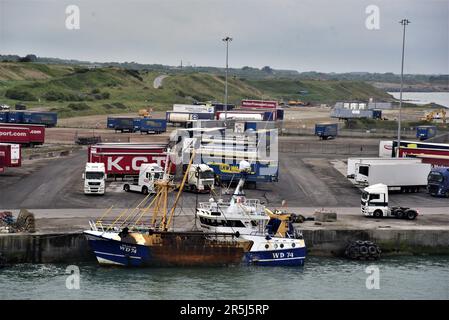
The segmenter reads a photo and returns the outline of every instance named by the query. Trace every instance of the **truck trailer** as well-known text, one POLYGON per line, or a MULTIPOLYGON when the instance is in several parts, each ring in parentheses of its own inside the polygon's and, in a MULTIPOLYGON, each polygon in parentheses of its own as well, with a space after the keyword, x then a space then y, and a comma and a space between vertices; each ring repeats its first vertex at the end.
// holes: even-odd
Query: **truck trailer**
MULTIPOLYGON (((156 163, 163 167, 164 167, 166 158, 167 144, 144 144, 122 143, 101 143, 88 147, 88 162, 103 163, 105 164, 105 171, 107 175, 112 177, 128 175, 138 175, 140 166, 143 163, 156 163)), ((175 172, 175 165, 172 163, 171 172, 175 172)))
POLYGON ((188 122, 192 120, 213 120, 214 118, 214 113, 204 112, 197 112, 193 113, 189 112, 181 112, 167 111, 166 114, 166 119, 168 123, 176 124, 180 124, 184 126, 187 126, 188 122))
POLYGON ((40 145, 44 144, 45 140, 45 125, 29 124, 16 124, 6 123, 2 123, 1 122, 0 127, 11 127, 24 128, 28 128, 29 130, 29 142, 30 146, 40 145))
POLYGON ((167 123, 166 119, 162 119, 142 118, 144 119, 140 119, 140 127, 139 129, 141 133, 147 133, 147 134, 151 132, 158 134, 165 132, 167 127, 167 123))
POLYGON ((12 144, 0 143, 0 172, 3 172, 5 167, 20 167, 21 165, 21 146, 18 144, 12 144))
POLYGON ((47 127, 52 127, 56 126, 57 122, 57 113, 55 112, 39 112, 26 111, 22 112, 22 122, 20 123, 31 124, 39 124, 44 125, 47 127))
POLYGON ((347 178, 355 178, 356 174, 359 172, 359 168, 361 164, 385 163, 400 164, 405 162, 410 163, 422 163, 421 159, 415 158, 395 158, 367 157, 360 158, 348 158, 347 163, 347 178))
POLYGON ((419 192, 421 187, 427 187, 427 178, 431 170, 431 165, 424 163, 402 162, 404 163, 383 163, 359 164, 359 169, 354 180, 360 185, 368 185, 383 184, 387 185, 389 190, 395 190, 403 192, 419 192))
POLYGON ((315 125, 315 135, 319 137, 320 139, 325 140, 329 139, 330 138, 334 138, 337 136, 338 128, 338 124, 336 123, 318 123, 316 124, 315 125))
POLYGON ((25 145, 30 145, 30 129, 25 127, 15 126, 1 126, 0 124, 0 143, 13 143, 25 145))

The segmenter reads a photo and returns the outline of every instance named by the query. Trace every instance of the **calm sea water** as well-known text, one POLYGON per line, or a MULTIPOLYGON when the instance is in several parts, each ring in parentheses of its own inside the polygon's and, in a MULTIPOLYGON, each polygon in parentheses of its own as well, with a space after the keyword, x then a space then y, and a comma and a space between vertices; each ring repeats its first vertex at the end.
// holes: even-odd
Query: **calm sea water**
POLYGON ((387 258, 377 262, 358 262, 339 259, 309 257, 304 268, 236 267, 214 268, 201 268, 129 269, 100 267, 94 264, 79 265, 80 271, 80 289, 66 289, 66 265, 20 265, 0 269, 0 299, 395 299, 449 299, 449 257, 409 257, 387 258), (379 268, 379 289, 366 289, 366 280, 369 275, 365 268, 374 264, 379 268))
MULTIPOLYGON (((403 101, 414 103, 420 105, 431 103, 436 103, 444 106, 449 108, 449 92, 403 92, 403 101)), ((393 98, 399 99, 401 93, 397 92, 387 92, 395 97, 393 98)))

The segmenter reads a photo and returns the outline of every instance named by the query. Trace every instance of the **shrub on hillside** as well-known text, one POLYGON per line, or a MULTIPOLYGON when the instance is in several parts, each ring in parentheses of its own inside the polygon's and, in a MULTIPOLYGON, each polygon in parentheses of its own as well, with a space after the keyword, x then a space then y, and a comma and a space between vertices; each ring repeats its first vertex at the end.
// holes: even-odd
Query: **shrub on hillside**
POLYGON ((102 99, 109 99, 110 97, 110 93, 108 92, 103 92, 102 94, 101 92, 102 99))
POLYGON ((31 93, 27 91, 19 89, 11 88, 13 89, 8 89, 5 94, 5 97, 16 100, 31 101, 37 101, 37 98, 31 93))
POLYGON ((64 93, 51 90, 51 91, 46 92, 42 97, 48 101, 53 101, 66 100, 66 97, 64 93))
POLYGON ((85 103, 72 103, 68 105, 68 109, 69 108, 75 111, 82 111, 90 109, 90 106, 85 103))

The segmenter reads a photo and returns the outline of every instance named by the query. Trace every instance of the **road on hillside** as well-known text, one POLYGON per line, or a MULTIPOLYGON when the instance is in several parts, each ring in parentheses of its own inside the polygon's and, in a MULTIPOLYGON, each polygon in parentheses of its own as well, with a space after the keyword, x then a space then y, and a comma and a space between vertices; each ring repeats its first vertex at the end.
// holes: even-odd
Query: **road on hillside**
POLYGON ((153 86, 156 90, 157 89, 162 86, 162 82, 164 78, 168 77, 168 75, 161 75, 157 77, 156 77, 153 82, 153 86))

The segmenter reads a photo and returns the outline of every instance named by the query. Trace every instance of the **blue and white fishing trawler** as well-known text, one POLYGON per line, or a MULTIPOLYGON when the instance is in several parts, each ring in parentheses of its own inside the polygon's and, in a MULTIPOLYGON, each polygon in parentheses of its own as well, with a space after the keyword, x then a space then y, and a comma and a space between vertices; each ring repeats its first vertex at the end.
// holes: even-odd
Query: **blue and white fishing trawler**
MULTIPOLYGON (((305 242, 301 233, 295 231, 290 220, 291 214, 279 212, 279 211, 272 212, 263 206, 258 199, 247 199, 243 191, 243 186, 245 182, 245 175, 242 174, 238 184, 230 201, 226 202, 212 198, 207 202, 200 203, 197 212, 201 225, 202 229, 211 232, 236 234, 243 239, 252 241, 252 245, 245 255, 245 261, 249 264, 269 266, 300 266, 304 264, 306 253, 306 249, 305 242)), ((239 170, 244 173, 250 165, 245 161, 241 161, 239 170)))

